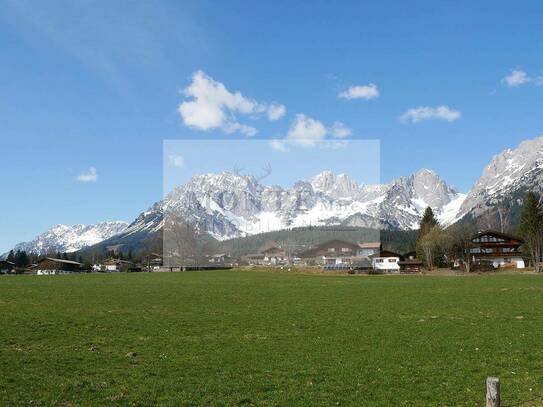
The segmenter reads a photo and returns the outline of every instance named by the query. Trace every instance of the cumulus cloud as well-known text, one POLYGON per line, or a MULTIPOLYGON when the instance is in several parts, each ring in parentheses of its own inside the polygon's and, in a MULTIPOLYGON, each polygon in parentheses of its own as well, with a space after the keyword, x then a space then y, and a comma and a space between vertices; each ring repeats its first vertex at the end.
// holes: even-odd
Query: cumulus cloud
POLYGON ((168 158, 168 160, 170 164, 171 165, 178 168, 183 168, 185 164, 184 157, 180 155, 170 155, 168 158))
POLYGON ((502 79, 502 82, 506 84, 507 86, 512 87, 520 86, 521 85, 527 83, 531 81, 531 79, 527 74, 525 71, 519 70, 512 70, 511 73, 502 79))
POLYGON ((327 127, 320 121, 303 114, 297 114, 294 120, 291 124, 285 138, 281 139, 272 139, 269 143, 272 148, 278 151, 285 152, 289 151, 288 146, 293 145, 309 148, 318 147, 324 148, 336 147, 336 142, 325 138, 328 137, 339 138, 343 139, 352 135, 351 129, 341 122, 335 122, 331 127, 327 127))
POLYGON ((368 84, 369 85, 353 86, 349 87, 348 89, 338 94, 338 97, 350 100, 353 99, 363 99, 370 100, 378 97, 380 93, 376 85, 372 83, 368 84))
POLYGON ((95 167, 91 167, 86 171, 85 171, 76 177, 76 181, 88 183, 97 181, 97 172, 95 167))
POLYGON ((431 120, 443 120, 448 122, 452 122, 459 119, 461 117, 461 113, 459 111, 452 109, 447 106, 443 105, 434 107, 422 106, 410 109, 400 116, 400 120, 403 122, 408 122, 417 123, 422 121, 431 120))
POLYGON ((352 135, 352 130, 345 125, 344 123, 336 121, 329 130, 330 133, 333 137, 338 138, 344 138, 348 137, 352 135))
POLYGON ((226 133, 238 132, 251 137, 257 133, 257 128, 238 122, 236 115, 249 115, 253 118, 265 113, 269 120, 277 120, 285 114, 286 107, 278 103, 266 104, 244 97, 239 91, 230 92, 223 83, 215 80, 200 70, 193 74, 191 84, 183 92, 187 99, 179 105, 178 110, 185 125, 194 129, 205 131, 215 129, 220 129, 226 133))
POLYGON ((290 127, 286 138, 291 142, 306 147, 312 147, 318 142, 324 139, 328 132, 328 131, 322 122, 309 117, 303 114, 297 114, 294 121, 290 127))
POLYGON ((267 109, 267 115, 269 120, 274 121, 278 120, 279 119, 284 116, 286 112, 286 108, 285 106, 281 104, 274 103, 270 105, 269 105, 267 109))
POLYGON ((502 78, 501 82, 505 84, 509 87, 515 87, 526 84, 531 83, 537 86, 543 85, 543 77, 539 76, 533 77, 529 76, 525 71, 521 70, 512 70, 510 74, 502 78))

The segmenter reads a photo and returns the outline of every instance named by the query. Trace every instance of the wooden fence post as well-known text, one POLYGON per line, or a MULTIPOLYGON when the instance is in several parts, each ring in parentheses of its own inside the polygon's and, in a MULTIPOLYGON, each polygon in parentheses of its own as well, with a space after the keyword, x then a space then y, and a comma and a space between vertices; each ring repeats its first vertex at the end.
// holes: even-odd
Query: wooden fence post
POLYGON ((499 378, 490 377, 486 379, 486 407, 500 407, 500 382, 499 378))

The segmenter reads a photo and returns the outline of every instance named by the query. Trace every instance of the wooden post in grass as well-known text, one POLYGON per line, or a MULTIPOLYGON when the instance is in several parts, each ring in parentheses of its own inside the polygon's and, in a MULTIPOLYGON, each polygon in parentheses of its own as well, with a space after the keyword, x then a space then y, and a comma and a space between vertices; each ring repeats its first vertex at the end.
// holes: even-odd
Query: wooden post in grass
POLYGON ((489 377, 486 380, 486 407, 500 407, 500 382, 499 378, 489 377))

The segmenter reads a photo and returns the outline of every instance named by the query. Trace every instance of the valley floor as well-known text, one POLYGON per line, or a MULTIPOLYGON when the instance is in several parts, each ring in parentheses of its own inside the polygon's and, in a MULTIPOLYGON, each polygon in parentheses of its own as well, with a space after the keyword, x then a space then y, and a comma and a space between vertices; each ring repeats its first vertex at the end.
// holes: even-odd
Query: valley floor
POLYGON ((485 377, 498 376, 502 381, 502 405, 542 405, 543 389, 543 276, 497 274, 490 276, 380 276, 314 275, 276 272, 218 271, 212 272, 108 274, 49 276, 3 276, 0 280, 0 405, 67 406, 134 405, 138 406, 173 405, 256 405, 471 406, 484 404, 485 377))

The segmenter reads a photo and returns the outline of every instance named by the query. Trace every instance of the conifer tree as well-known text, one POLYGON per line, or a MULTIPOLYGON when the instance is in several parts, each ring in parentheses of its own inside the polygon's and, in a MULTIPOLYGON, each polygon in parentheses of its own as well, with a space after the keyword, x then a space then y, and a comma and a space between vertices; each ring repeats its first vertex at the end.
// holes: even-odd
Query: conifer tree
POLYGON ((419 230, 418 239, 420 239, 434 228, 438 223, 431 208, 432 207, 427 207, 424 213, 420 223, 419 230))
POLYGON ((527 249, 536 272, 540 271, 543 252, 543 213, 539 203, 539 195, 533 192, 528 192, 524 202, 521 214, 519 228, 519 233, 525 242, 524 247, 527 249))

